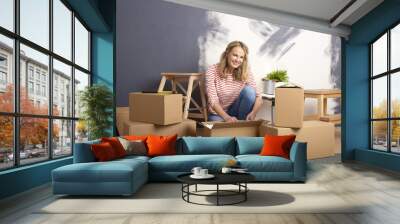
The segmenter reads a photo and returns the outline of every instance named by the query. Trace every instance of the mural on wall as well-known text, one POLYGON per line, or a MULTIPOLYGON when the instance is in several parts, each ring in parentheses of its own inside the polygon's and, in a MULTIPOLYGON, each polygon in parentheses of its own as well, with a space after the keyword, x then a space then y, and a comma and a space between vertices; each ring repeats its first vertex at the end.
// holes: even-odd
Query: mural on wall
MULTIPOLYGON (((206 71, 207 67, 218 62, 221 54, 229 42, 235 40, 240 40, 247 44, 249 48, 249 60, 252 71, 257 83, 258 88, 263 92, 263 87, 261 79, 268 73, 277 69, 283 69, 288 71, 289 81, 304 87, 306 89, 325 89, 340 88, 341 83, 340 76, 341 72, 340 63, 340 38, 331 35, 289 27, 275 25, 270 23, 222 13, 207 11, 208 28, 207 32, 198 38, 199 50, 200 54, 199 61, 199 71, 206 71)), ((306 99, 306 113, 312 113, 316 112, 316 101, 306 99)), ((328 103, 330 104, 329 113, 336 113, 340 111, 338 102, 333 101, 328 103)), ((264 107, 257 116, 269 119, 269 107, 264 107)))

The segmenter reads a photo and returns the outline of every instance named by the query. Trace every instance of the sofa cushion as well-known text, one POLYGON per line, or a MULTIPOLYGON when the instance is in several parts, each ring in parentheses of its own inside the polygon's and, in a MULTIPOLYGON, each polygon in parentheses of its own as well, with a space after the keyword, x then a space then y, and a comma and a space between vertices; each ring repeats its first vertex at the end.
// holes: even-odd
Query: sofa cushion
POLYGON ((237 155, 236 158, 241 168, 247 168, 249 172, 292 172, 293 170, 293 163, 289 160, 282 157, 274 156, 270 156, 250 155, 237 155))
POLYGON ((221 155, 209 154, 207 155, 186 155, 164 156, 154 157, 149 160, 149 170, 153 172, 156 171, 171 172, 169 171, 180 172, 191 172, 192 167, 202 167, 208 169, 212 172, 218 171, 226 164, 229 159, 236 159, 230 155, 221 155))
POLYGON ((236 155, 253 154, 258 154, 260 153, 264 143, 264 138, 262 137, 237 137, 236 140, 236 155))
MULTIPOLYGON (((52 172, 53 176, 53 181, 64 182, 127 182, 132 181, 132 176, 134 172, 138 172, 144 169, 143 167, 147 166, 146 162, 136 159, 132 159, 128 161, 126 160, 119 160, 104 162, 80 163, 72 164, 57 168, 52 172)), ((142 174, 147 176, 147 172, 142 174)))
POLYGON ((235 155, 235 143, 234 138, 230 137, 182 137, 182 154, 188 155, 209 154, 218 154, 235 155))

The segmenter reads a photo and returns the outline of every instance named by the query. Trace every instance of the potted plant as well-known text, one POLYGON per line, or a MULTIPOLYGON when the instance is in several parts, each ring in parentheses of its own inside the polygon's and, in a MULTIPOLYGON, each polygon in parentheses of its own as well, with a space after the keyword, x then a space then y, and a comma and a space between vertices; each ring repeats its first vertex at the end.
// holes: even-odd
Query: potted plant
POLYGON ((112 116, 113 98, 112 93, 109 88, 104 85, 100 84, 96 84, 86 87, 80 94, 80 106, 82 109, 82 114, 81 118, 85 121, 79 124, 85 124, 87 126, 88 136, 89 140, 97 139, 103 137, 109 136, 109 132, 106 130, 109 130, 112 124, 112 116))
POLYGON ((288 78, 287 71, 285 70, 275 70, 269 73, 262 79, 264 83, 264 93, 269 94, 275 94, 275 88, 278 82, 279 83, 284 82, 288 82, 288 78))

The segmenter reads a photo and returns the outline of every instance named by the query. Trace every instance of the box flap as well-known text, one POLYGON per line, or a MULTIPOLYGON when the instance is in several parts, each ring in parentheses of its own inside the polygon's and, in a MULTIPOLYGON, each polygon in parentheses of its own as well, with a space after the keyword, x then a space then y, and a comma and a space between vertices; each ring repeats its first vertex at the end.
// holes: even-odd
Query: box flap
POLYGON ((300 85, 295 83, 289 82, 285 83, 283 85, 277 86, 275 87, 278 88, 304 88, 300 85))
POLYGON ((240 120, 236 122, 218 122, 220 121, 212 122, 201 122, 201 123, 204 127, 209 129, 218 128, 230 128, 241 127, 245 127, 260 126, 264 121, 265 120, 249 121, 240 120))

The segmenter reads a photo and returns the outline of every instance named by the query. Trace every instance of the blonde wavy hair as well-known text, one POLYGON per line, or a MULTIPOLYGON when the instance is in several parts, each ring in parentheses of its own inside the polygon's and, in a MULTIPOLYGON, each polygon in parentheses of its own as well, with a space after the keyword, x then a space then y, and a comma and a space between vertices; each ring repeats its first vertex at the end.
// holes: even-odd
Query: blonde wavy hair
POLYGON ((227 59, 228 55, 232 50, 233 48, 237 47, 241 47, 245 53, 242 64, 237 68, 234 69, 232 75, 235 80, 246 81, 248 77, 248 48, 243 42, 239 41, 231 41, 227 46, 225 50, 221 55, 219 65, 219 72, 221 76, 221 77, 226 78, 227 76, 226 71, 228 67, 228 63, 227 59))

